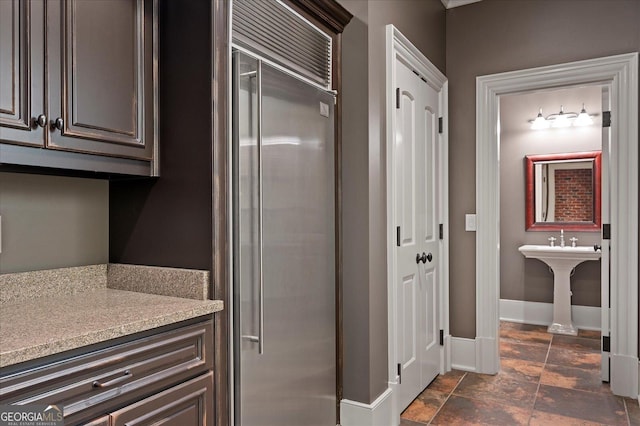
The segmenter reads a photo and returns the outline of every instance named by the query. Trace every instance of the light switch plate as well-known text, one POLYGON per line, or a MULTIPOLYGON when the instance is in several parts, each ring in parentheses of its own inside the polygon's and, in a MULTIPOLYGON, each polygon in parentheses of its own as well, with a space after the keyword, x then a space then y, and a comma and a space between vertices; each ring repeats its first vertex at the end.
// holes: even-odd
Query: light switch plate
POLYGON ((476 214, 466 214, 465 217, 465 231, 476 231, 476 214))

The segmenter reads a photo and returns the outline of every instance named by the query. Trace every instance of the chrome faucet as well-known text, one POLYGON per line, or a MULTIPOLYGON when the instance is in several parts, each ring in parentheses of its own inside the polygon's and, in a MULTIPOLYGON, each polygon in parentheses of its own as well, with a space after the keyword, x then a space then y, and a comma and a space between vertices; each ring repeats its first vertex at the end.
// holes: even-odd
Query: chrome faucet
POLYGON ((560 247, 563 248, 565 247, 564 235, 564 231, 565 230, 561 229, 560 234, 560 247))
POLYGON ((555 241, 557 240, 556 238, 552 236, 553 237, 549 237, 548 240, 551 247, 554 247, 555 245, 555 241))
POLYGON ((578 240, 578 237, 577 239, 574 235, 574 237, 570 238, 571 243, 571 247, 576 247, 576 244, 578 240))

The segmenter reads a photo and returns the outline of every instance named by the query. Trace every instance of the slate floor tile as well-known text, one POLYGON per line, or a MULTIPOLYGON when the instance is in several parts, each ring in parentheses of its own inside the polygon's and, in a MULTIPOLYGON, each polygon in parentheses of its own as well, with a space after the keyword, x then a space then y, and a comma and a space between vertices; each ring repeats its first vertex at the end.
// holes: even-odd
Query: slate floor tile
POLYGON ((539 381, 543 370, 544 364, 539 362, 508 358, 503 358, 500 360, 501 366, 501 370, 499 375, 504 378, 509 378, 513 380, 538 383, 539 381))
POLYGON ((548 345, 525 344, 512 342, 505 339, 501 339, 500 344, 500 357, 521 359, 538 362, 545 362, 548 350, 548 345))
POLYGON ((537 397, 535 403, 534 409, 548 413, 610 425, 628 425, 623 399, 613 395, 602 393, 588 392, 545 385, 540 384, 537 397))
POLYGON ((437 391, 429 389, 426 389, 412 402, 402 414, 401 418, 417 422, 428 423, 435 415, 440 408, 445 402, 447 398, 447 394, 437 391))
POLYGON ((442 375, 437 376, 435 380, 427 388, 438 391, 447 394, 451 393, 458 384, 462 379, 466 373, 464 371, 456 370, 452 370, 442 375))
POLYGON ((555 347, 552 345, 549 351, 547 362, 549 364, 564 366, 587 369, 599 370, 601 367, 601 356, 600 352, 592 352, 555 347))
POLYGON ((432 421, 431 425, 508 425, 512 426, 521 425, 527 425, 530 416, 531 410, 501 404, 491 401, 473 399, 452 395, 444 406, 432 421))
POLYGON ((595 392, 600 392, 611 393, 609 385, 602 382, 599 369, 587 369, 577 368, 547 364, 544 369, 541 376, 540 383, 547 385, 571 389, 595 392))
POLYGON ((468 373, 454 391, 454 395, 486 401, 493 401, 499 403, 505 403, 511 406, 515 406, 530 410, 533 406, 538 384, 533 382, 522 382, 498 375, 493 376, 484 374, 468 373))

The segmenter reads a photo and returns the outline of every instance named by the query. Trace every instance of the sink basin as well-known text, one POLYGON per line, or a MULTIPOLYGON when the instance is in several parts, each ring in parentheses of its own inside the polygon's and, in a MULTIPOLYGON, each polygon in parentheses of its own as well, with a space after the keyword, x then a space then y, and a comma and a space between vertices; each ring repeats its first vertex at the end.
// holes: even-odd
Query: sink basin
POLYGON ((601 257, 601 253, 594 250, 594 248, 589 246, 565 247, 542 245, 524 245, 519 247, 519 251, 527 258, 533 258, 541 261, 548 265, 552 270, 554 274, 554 286, 553 321, 547 330, 551 333, 564 334, 576 336, 578 331, 573 325, 571 318, 571 304, 570 275, 572 270, 579 264, 585 261, 593 260, 597 260, 601 257))
POLYGON ((594 250, 593 246, 580 246, 572 247, 568 246, 562 247, 556 246, 552 247, 547 245, 524 245, 519 247, 519 251, 527 258, 534 258, 542 260, 550 266, 546 259, 554 263, 554 259, 563 260, 572 260, 577 261, 573 267, 582 262, 588 260, 596 260, 601 257, 601 253, 594 250))

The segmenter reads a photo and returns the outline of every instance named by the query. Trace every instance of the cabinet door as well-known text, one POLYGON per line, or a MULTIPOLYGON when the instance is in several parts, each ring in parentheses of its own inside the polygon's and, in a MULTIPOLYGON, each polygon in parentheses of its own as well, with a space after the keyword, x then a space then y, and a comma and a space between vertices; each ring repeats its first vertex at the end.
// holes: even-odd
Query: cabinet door
POLYGON ((43 146, 45 142, 47 120, 44 105, 44 4, 42 0, 1 0, 0 5, 0 141, 19 144, 43 146))
POLYGON ((49 101, 51 132, 48 144, 49 148, 140 159, 151 159, 153 154, 154 125, 153 48, 153 26, 154 0, 58 0, 50 3, 47 18, 49 101))
POLYGON ((126 407, 111 414, 112 426, 161 424, 187 426, 213 426, 213 372, 203 375, 126 407))

